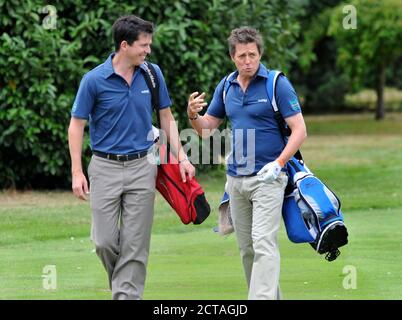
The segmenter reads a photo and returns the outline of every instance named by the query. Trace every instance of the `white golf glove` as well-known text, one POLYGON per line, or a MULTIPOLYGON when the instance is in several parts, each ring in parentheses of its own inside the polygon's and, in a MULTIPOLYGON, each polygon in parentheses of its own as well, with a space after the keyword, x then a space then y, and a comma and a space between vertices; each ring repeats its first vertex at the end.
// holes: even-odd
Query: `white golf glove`
POLYGON ((277 179, 281 171, 282 167, 279 163, 278 161, 272 161, 264 166, 257 174, 258 178, 258 181, 260 181, 268 184, 277 179))

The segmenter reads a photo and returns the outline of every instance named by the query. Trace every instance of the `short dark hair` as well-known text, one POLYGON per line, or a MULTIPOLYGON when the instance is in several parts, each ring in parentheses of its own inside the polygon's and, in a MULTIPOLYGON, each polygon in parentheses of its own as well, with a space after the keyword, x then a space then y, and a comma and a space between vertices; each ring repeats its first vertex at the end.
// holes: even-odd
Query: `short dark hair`
POLYGON ((154 26, 153 23, 144 20, 134 15, 126 15, 117 19, 114 23, 112 27, 113 36, 116 52, 120 49, 121 42, 126 40, 129 45, 136 41, 141 33, 153 34, 154 30, 154 26))
POLYGON ((229 49, 230 56, 234 56, 236 48, 236 44, 240 43, 242 44, 255 43, 261 56, 263 52, 263 40, 261 34, 256 29, 246 26, 238 28, 232 30, 230 35, 228 39, 229 49))

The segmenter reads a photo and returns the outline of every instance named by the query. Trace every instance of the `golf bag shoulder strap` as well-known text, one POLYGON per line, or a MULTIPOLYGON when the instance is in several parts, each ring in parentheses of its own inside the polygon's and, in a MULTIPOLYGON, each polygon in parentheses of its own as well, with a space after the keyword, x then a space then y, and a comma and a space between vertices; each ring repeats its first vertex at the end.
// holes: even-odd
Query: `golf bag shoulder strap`
POLYGON ((291 131, 285 124, 285 122, 279 110, 276 99, 276 88, 277 80, 280 75, 284 75, 284 73, 280 71, 276 70, 269 70, 268 73, 268 78, 266 81, 266 87, 268 98, 274 111, 274 115, 275 119, 277 122, 282 135, 285 138, 291 135, 291 131))
MULTIPOLYGON (((289 137, 291 133, 291 129, 287 126, 285 121, 280 112, 276 99, 276 86, 279 76, 284 75, 283 71, 273 70, 268 70, 268 77, 266 81, 266 87, 268 98, 271 103, 274 113, 275 121, 276 119, 280 132, 286 144, 287 140, 287 137, 289 137)), ((302 160, 302 155, 299 149, 294 155, 296 159, 302 160)))
POLYGON ((156 113, 158 125, 160 127, 159 103, 159 89, 160 85, 159 83, 159 79, 156 73, 156 71, 152 63, 144 62, 143 66, 145 67, 141 69, 142 73, 144 77, 144 79, 151 93, 151 102, 154 109, 156 113))
POLYGON ((229 74, 229 75, 225 77, 223 85, 222 98, 224 105, 226 101, 226 96, 231 84, 231 80, 233 80, 233 77, 235 73, 235 71, 229 74))
POLYGON ((284 75, 284 73, 280 71, 276 70, 269 70, 268 73, 268 78, 266 81, 266 86, 268 98, 270 101, 273 109, 275 113, 279 112, 279 108, 278 108, 275 95, 276 85, 277 80, 280 75, 284 75))

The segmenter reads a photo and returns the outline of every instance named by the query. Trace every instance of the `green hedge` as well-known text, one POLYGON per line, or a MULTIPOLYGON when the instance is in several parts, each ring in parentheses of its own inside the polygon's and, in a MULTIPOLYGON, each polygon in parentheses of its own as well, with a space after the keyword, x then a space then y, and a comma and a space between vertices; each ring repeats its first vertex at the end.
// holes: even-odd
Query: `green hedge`
MULTIPOLYGON (((297 1, 283 2, 279 0, 261 1, 159 1, 117 1, 105 0, 97 2, 73 1, 54 1, 53 7, 46 7, 42 0, 26 1, 0 1, 0 27, 2 31, 0 42, 0 188, 14 187, 21 188, 31 187, 60 188, 70 187, 70 162, 67 135, 71 106, 83 74, 104 61, 113 48, 111 26, 116 18, 124 14, 135 14, 154 22, 157 28, 150 60, 159 64, 163 70, 174 105, 172 109, 182 129, 188 126, 185 111, 188 93, 197 90, 207 91, 210 99, 218 81, 233 69, 227 50, 226 40, 231 29, 243 25, 250 25, 262 31, 266 45, 263 61, 269 66, 286 70, 295 59, 297 50, 295 40, 299 32, 299 25, 293 16, 297 9, 297 1)), ((85 138, 84 154, 89 155, 88 137, 85 138)), ((200 171, 210 168, 199 166, 200 171)), ((84 165, 89 160, 85 156, 84 165)))

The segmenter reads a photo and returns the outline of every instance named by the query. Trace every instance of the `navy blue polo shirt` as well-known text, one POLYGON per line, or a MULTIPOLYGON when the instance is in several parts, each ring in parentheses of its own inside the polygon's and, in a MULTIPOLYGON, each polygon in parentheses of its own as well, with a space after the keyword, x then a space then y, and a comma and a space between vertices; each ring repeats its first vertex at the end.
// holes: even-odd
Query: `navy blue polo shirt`
MULTIPOLYGON (((266 164, 276 159, 281 153, 285 146, 284 142, 277 123, 274 117, 274 112, 266 90, 266 82, 268 75, 268 69, 261 63, 259 69, 244 93, 237 80, 238 71, 229 79, 230 85, 226 95, 224 104, 222 95, 223 91, 224 79, 221 80, 216 89, 212 100, 207 110, 207 114, 223 120, 226 115, 231 123, 232 135, 232 149, 230 154, 227 159, 227 173, 231 176, 241 176, 254 175, 266 164)), ((277 80, 276 91, 276 99, 278 107, 284 119, 301 112, 300 105, 295 90, 289 81, 285 76, 281 75, 277 80)))
MULTIPOLYGON (((152 115, 153 109, 151 101, 151 93, 139 68, 133 74, 132 82, 130 87, 123 77, 115 73, 112 64, 113 52, 105 62, 86 73, 81 81, 72 110, 71 115, 76 118, 89 120, 90 138, 91 149, 107 153, 118 154, 129 154, 148 150, 153 144, 152 135, 148 135, 152 130, 152 115)), ((159 67, 153 64, 156 70, 160 85, 159 95, 160 109, 171 107, 171 102, 163 75, 159 67)), ((140 68, 145 68, 142 64, 140 68)))

